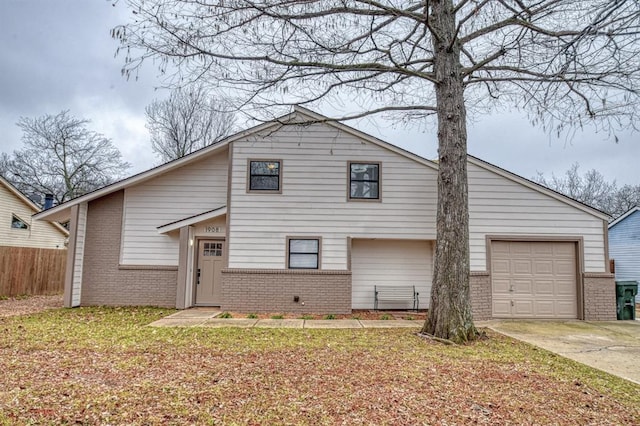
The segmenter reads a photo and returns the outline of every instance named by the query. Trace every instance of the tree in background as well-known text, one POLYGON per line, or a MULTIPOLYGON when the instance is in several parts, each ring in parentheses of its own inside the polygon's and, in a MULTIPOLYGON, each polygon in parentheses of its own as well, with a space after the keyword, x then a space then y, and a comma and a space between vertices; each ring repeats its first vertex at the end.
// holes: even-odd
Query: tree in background
POLYGON ((4 153, 0 153, 0 176, 2 176, 6 178, 6 176, 8 173, 8 169, 10 161, 10 157, 8 154, 3 152, 4 153))
POLYGON ((121 178, 129 167, 128 163, 122 161, 120 152, 107 137, 86 128, 90 120, 74 118, 67 110, 54 115, 46 115, 35 118, 21 117, 17 124, 23 131, 22 141, 25 146, 20 150, 14 151, 12 155, 3 154, 0 163, 5 177, 22 192, 28 195, 37 197, 52 193, 55 201, 59 204, 111 183, 121 178))
POLYGON ((575 163, 561 176, 552 175, 547 179, 541 172, 532 180, 574 199, 604 212, 615 218, 621 215, 633 207, 640 204, 640 186, 625 185, 618 189, 616 182, 608 182, 602 174, 593 168, 582 175, 579 172, 579 163, 575 163))
POLYGON ((626 184, 617 191, 610 207, 609 214, 611 214, 613 218, 617 218, 632 208, 640 205, 640 185, 630 185, 626 184))
POLYGON ((217 142, 230 134, 234 130, 235 118, 233 113, 225 110, 225 102, 218 102, 208 94, 203 85, 197 85, 173 90, 168 98, 164 100, 155 100, 146 108, 147 126, 150 132, 153 151, 160 157, 162 162, 167 162, 184 156, 192 152, 217 142))
POLYGON ((293 104, 319 105, 320 101, 348 104, 357 111, 334 119, 349 119, 380 112, 403 123, 419 122, 435 116, 437 124, 439 161, 436 247, 430 311, 422 332, 462 343, 478 335, 472 320, 469 281, 469 230, 467 180, 467 113, 483 113, 500 107, 525 109, 538 124, 561 131, 566 126, 580 126, 591 121, 607 132, 630 125, 637 119, 640 87, 639 45, 640 11, 637 1, 607 0, 538 0, 530 3, 517 0, 283 0, 279 1, 253 0, 127 0, 132 9, 132 22, 112 29, 112 34, 120 43, 119 51, 126 55, 123 73, 131 77, 142 63, 153 61, 170 83, 199 82, 235 98, 235 106, 259 119, 293 104))

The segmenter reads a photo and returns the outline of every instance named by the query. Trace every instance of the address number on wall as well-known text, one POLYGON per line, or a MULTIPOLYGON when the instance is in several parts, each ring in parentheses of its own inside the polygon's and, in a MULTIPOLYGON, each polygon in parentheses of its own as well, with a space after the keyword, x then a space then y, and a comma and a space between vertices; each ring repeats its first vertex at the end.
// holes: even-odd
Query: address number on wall
POLYGON ((218 233, 222 232, 222 231, 221 227, 217 226, 205 226, 205 232, 210 233, 218 233))

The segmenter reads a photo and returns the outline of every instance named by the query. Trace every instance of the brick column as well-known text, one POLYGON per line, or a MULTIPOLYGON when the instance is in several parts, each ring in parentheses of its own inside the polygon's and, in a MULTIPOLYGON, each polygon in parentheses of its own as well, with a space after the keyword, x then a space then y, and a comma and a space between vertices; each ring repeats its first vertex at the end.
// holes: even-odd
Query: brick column
POLYGON ((584 291, 584 320, 591 321, 605 321, 616 320, 616 300, 615 275, 608 273, 583 273, 584 291))
POLYGON ((472 309, 473 320, 487 320, 492 318, 492 302, 491 281, 489 272, 483 272, 470 272, 470 292, 472 309))

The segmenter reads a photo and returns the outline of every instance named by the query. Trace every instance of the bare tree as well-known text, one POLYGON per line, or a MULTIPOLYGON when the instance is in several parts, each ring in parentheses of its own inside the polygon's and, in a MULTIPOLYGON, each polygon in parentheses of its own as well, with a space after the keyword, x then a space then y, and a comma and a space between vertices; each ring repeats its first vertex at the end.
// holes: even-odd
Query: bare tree
POLYGON ((614 219, 620 216, 632 208, 640 205, 640 185, 629 185, 627 184, 620 188, 616 193, 609 211, 614 219))
POLYGON ((8 170, 10 162, 10 157, 8 154, 3 152, 4 153, 0 153, 0 176, 4 177, 8 174, 8 170))
POLYGON ((541 173, 534 177, 534 181, 583 203, 605 212, 614 218, 619 216, 640 203, 640 185, 625 185, 621 188, 617 187, 616 181, 608 182, 601 173, 594 169, 589 170, 582 175, 579 172, 579 163, 575 163, 561 176, 557 176, 553 173, 549 179, 541 173))
POLYGON ((121 159, 121 154, 109 139, 100 134, 86 128, 90 120, 74 118, 67 110, 54 115, 46 115, 35 118, 20 117, 18 125, 23 131, 22 141, 24 145, 23 149, 14 151, 12 156, 3 155, 2 160, 5 177, 20 190, 28 195, 35 194, 39 195, 52 194, 58 204, 113 182, 121 178, 130 165, 121 159))
POLYGON ((437 238, 430 313, 423 332, 463 342, 477 335, 472 319, 469 290, 468 208, 466 158, 467 147, 466 112, 479 113, 500 107, 519 108, 530 112, 532 120, 553 129, 593 122, 605 131, 632 125, 637 117, 638 96, 640 8, 637 0, 440 0, 422 1, 400 0, 180 0, 127 0, 134 11, 132 21, 111 31, 125 56, 124 75, 131 76, 145 60, 158 60, 159 71, 172 82, 201 81, 223 93, 236 96, 238 107, 257 116, 268 107, 315 103, 348 96, 357 112, 337 118, 346 119, 381 112, 408 122, 434 116, 437 120, 439 151, 437 238))
POLYGON ((580 175, 579 171, 580 163, 575 163, 565 172, 564 176, 557 176, 553 173, 550 178, 546 178, 542 173, 538 173, 534 181, 576 200, 607 213, 611 214, 611 209, 612 201, 618 191, 616 181, 608 182, 602 174, 594 169, 587 171, 584 175, 580 175))
POLYGON ((168 99, 162 100, 155 100, 146 108, 147 126, 150 132, 153 151, 160 157, 161 161, 165 162, 182 157, 194 151, 217 142, 230 134, 234 130, 235 118, 233 113, 225 110, 225 103, 217 101, 207 93, 203 85, 200 84, 173 90, 168 99))

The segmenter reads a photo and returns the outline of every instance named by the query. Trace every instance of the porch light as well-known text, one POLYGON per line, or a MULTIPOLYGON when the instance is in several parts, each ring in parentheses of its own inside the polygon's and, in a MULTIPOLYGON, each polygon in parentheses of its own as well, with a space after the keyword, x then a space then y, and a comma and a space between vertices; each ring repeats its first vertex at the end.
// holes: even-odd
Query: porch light
POLYGON ((271 170, 275 169, 276 165, 275 163, 268 163, 267 166, 267 168, 271 170))

